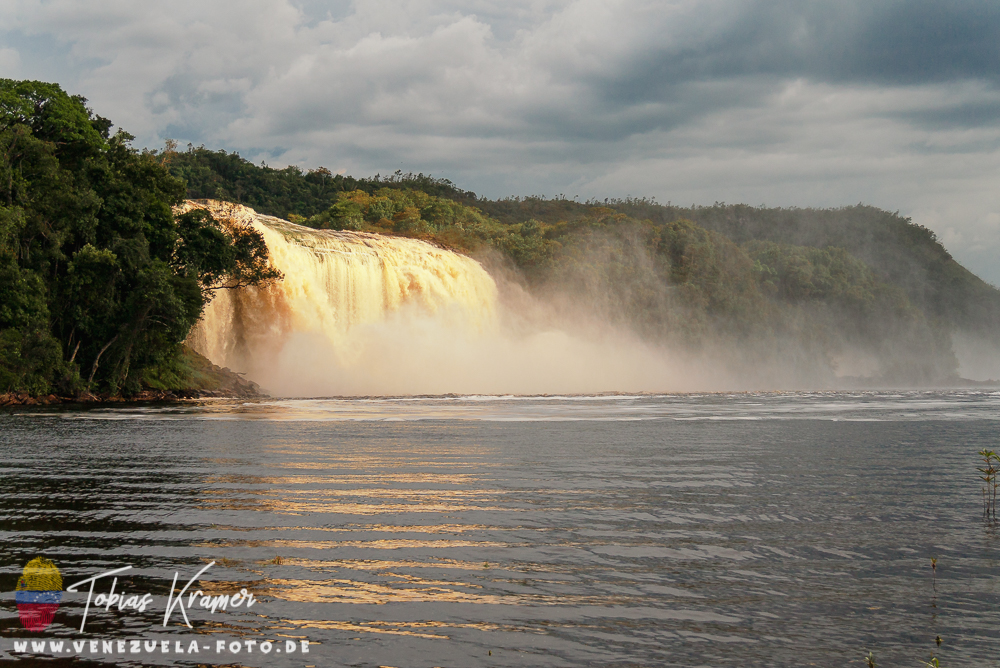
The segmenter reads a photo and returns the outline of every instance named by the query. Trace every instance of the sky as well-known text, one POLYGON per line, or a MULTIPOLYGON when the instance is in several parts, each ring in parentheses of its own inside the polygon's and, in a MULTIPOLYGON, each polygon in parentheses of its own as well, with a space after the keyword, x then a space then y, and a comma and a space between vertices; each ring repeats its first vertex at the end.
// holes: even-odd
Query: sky
POLYGON ((136 146, 160 148, 166 139, 230 151, 277 168, 291 164, 363 176, 400 170, 432 174, 489 197, 535 195, 592 198, 643 196, 682 205, 720 202, 825 208, 864 203, 900 213, 933 230, 956 259, 996 286, 1000 283, 1000 3, 995 0, 834 0, 787 2, 780 0, 432 0, 351 2, 340 0, 171 0, 5 0, 0 5, 0 77, 52 81, 88 99, 93 110, 136 136, 136 146))

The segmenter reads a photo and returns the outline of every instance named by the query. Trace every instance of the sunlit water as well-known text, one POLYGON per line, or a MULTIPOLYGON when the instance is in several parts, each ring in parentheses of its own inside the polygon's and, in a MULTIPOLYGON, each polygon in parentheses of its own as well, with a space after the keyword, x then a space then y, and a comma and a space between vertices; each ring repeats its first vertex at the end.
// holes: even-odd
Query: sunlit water
POLYGON ((0 660, 10 660, 15 639, 202 638, 207 648, 215 639, 310 640, 310 654, 90 654, 81 657, 106 664, 205 664, 351 666, 637 666, 860 665, 869 650, 883 666, 920 665, 934 654, 944 666, 995 665, 1000 657, 1000 538, 983 520, 976 451, 999 446, 1000 392, 914 392, 571 397, 471 397, 277 401, 79 409, 18 409, 0 415, 0 660), (41 554, 57 564, 67 584, 131 563, 118 588, 156 596, 147 612, 90 609, 84 633, 79 632, 86 595, 65 593, 52 626, 40 634, 21 629, 13 591, 24 563, 41 554), (185 580, 214 559, 197 588, 213 592, 252 591, 260 601, 251 610, 191 611, 192 630, 173 620, 163 628, 164 603, 175 571, 185 580))

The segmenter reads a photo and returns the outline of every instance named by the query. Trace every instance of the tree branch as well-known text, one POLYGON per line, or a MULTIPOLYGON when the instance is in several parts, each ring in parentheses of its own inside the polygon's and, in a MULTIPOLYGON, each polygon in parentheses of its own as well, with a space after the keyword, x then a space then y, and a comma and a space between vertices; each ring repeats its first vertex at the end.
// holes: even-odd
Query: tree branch
POLYGON ((107 349, 117 340, 119 335, 117 333, 99 352, 94 361, 90 375, 88 379, 88 387, 92 384, 94 376, 96 372, 100 358, 107 349))

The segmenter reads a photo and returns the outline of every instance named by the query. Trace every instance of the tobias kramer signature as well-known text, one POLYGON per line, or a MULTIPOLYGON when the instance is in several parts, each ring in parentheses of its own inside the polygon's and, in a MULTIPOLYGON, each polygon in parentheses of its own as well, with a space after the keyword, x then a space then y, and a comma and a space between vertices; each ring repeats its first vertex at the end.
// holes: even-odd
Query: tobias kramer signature
MULTIPOLYGON (((211 596, 198 589, 188 594, 192 585, 217 562, 212 561, 196 573, 175 596, 179 573, 175 572, 163 620, 162 626, 166 627, 175 611, 179 611, 185 625, 189 628, 193 628, 187 615, 187 609, 196 608, 208 610, 213 614, 219 610, 228 610, 242 607, 251 608, 257 601, 245 587, 237 593, 211 596)), ((80 629, 83 633, 91 604, 109 611, 114 606, 120 611, 130 609, 142 613, 154 601, 153 596, 148 593, 141 595, 115 591, 118 583, 117 575, 131 569, 131 564, 77 582, 67 587, 66 591, 75 593, 80 586, 90 584, 86 604, 80 629), (98 580, 113 577, 109 593, 94 594, 95 585, 98 580)))

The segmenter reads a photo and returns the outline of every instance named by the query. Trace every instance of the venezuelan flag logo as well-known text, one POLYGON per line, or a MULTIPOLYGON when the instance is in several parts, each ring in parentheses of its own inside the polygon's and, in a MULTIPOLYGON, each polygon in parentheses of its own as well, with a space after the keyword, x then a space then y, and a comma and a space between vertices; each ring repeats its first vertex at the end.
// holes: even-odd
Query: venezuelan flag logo
POLYGON ((50 625, 59 606, 63 588, 61 574, 53 562, 43 557, 36 557, 25 566, 16 588, 15 598, 22 626, 29 631, 42 631, 50 625))

